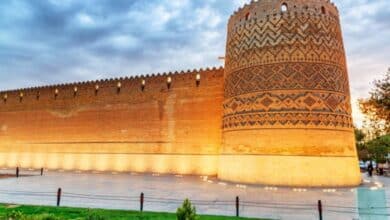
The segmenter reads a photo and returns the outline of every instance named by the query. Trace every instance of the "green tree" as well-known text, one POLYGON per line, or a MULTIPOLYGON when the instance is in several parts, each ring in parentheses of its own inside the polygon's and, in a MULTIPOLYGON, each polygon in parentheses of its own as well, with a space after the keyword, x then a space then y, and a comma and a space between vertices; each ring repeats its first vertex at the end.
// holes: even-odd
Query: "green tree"
POLYGON ((383 79, 378 80, 374 81, 374 87, 370 94, 370 98, 366 99, 360 99, 359 101, 361 110, 366 116, 370 122, 369 124, 374 131, 375 136, 378 136, 382 134, 390 134, 390 68, 389 68, 383 79))
POLYGON ((375 160, 376 162, 380 163, 384 163, 386 160, 387 155, 390 153, 390 135, 386 135, 379 137, 372 140, 366 143, 367 150, 371 158, 375 160))
POLYGON ((181 207, 178 208, 176 213, 177 215, 177 219, 180 220, 193 220, 197 219, 196 213, 196 209, 191 203, 189 200, 190 199, 185 199, 181 207))
POLYGON ((355 133, 355 137, 356 147, 358 154, 359 159, 365 161, 369 159, 368 155, 368 151, 365 144, 364 139, 365 141, 366 134, 362 131, 364 130, 356 128, 354 129, 355 133))
POLYGON ((353 129, 355 130, 355 137, 356 143, 360 143, 364 142, 365 136, 366 136, 362 129, 357 128, 353 129))

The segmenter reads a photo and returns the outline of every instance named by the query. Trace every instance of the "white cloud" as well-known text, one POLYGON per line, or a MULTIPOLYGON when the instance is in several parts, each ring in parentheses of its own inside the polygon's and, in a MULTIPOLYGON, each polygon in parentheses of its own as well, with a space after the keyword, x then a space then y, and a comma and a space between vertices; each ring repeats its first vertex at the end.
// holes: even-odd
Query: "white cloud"
POLYGON ((200 8, 199 8, 194 11, 194 17, 192 21, 190 20, 188 25, 193 27, 194 26, 205 26, 208 28, 216 28, 222 21, 222 19, 219 14, 216 13, 214 9, 213 9, 208 6, 200 8))
POLYGON ((82 25, 89 26, 94 25, 95 23, 93 19, 90 15, 83 13, 81 13, 77 15, 78 22, 82 25))
POLYGON ((108 40, 107 44, 112 45, 112 46, 117 48, 118 49, 133 49, 142 45, 139 45, 139 40, 131 35, 127 34, 128 35, 116 35, 112 37, 108 40))

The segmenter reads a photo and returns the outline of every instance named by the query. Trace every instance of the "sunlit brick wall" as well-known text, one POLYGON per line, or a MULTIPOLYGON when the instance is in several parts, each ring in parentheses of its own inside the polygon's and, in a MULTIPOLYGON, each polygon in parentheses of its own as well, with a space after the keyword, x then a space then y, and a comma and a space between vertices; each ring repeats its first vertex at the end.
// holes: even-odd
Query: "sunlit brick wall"
POLYGON ((223 88, 223 68, 182 73, 171 73, 163 75, 115 79, 18 90, 0 93, 0 166, 16 167, 14 166, 56 169, 104 170, 194 174, 216 175, 218 154, 221 138, 221 127, 223 88))

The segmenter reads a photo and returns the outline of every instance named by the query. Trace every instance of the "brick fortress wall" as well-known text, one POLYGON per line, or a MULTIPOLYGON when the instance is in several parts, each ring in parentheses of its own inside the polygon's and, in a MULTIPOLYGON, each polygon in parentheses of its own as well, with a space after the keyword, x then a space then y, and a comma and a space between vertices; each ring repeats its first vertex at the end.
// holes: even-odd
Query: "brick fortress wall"
POLYGON ((219 149, 221 140, 221 127, 223 92, 223 76, 224 70, 220 68, 182 73, 171 73, 162 75, 104 80, 1 92, 0 107, 0 166, 34 168, 44 167, 51 169, 103 170, 191 174, 216 175, 219 149))
POLYGON ((159 76, 109 80, 2 92, 0 102, 0 166, 15 166, 58 169, 102 170, 217 175, 220 179, 237 182, 273 185, 304 186, 347 186, 358 185, 361 181, 355 146, 351 115, 350 96, 345 54, 338 12, 337 8, 328 0, 262 0, 252 2, 235 12, 229 20, 226 50, 225 69, 217 69, 159 76), (200 73, 200 86, 196 85, 197 73, 200 73), (142 92, 142 80, 146 81, 142 92), (169 78, 171 83, 169 89, 167 83, 169 78))

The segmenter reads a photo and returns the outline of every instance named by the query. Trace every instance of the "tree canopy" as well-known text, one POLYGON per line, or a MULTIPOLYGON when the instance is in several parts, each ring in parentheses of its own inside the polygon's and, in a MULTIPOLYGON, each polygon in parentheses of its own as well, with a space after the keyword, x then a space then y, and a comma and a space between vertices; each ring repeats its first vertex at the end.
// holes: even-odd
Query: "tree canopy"
POLYGON ((375 135, 378 136, 382 134, 390 134, 390 68, 389 68, 383 79, 375 80, 373 89, 370 93, 370 97, 367 99, 359 99, 360 107, 361 111, 366 115, 368 120, 370 120, 370 126, 374 131, 375 135))
POLYGON ((384 163, 386 160, 386 158, 390 152, 390 135, 385 135, 380 137, 379 137, 370 141, 366 143, 366 148, 370 157, 376 161, 380 163, 384 163))

